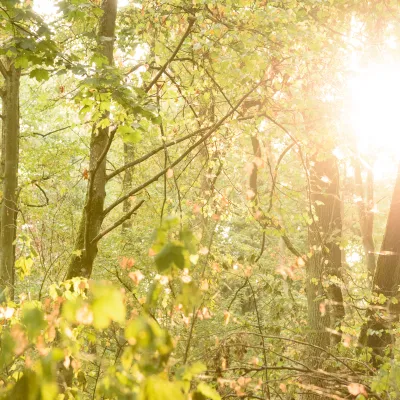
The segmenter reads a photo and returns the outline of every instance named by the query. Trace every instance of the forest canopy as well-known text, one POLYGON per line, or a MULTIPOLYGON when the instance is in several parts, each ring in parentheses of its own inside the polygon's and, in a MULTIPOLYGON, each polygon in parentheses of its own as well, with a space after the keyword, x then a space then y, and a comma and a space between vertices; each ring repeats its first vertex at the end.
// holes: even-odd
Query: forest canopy
POLYGON ((398 115, 400 84, 400 2, 389 0, 0 0, 0 144, 0 399, 42 400, 69 399, 187 400, 260 399, 266 400, 369 399, 400 399, 399 307, 400 267, 400 137, 398 115))

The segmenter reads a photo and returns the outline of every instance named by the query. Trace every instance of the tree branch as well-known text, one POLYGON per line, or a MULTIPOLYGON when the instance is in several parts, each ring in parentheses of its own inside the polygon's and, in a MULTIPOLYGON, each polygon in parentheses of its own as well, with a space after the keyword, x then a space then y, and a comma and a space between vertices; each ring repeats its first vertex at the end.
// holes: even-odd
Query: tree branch
POLYGON ((31 134, 35 135, 43 137, 43 138, 48 136, 54 133, 55 133, 71 128, 71 125, 61 128, 59 128, 44 134, 42 134, 38 132, 34 132, 31 134))
POLYGON ((106 176, 107 181, 118 175, 123 172, 127 169, 132 167, 145 161, 149 158, 161 151, 169 147, 182 142, 188 139, 201 133, 206 131, 212 127, 206 127, 195 131, 179 139, 172 140, 172 141, 160 146, 141 157, 131 162, 126 164, 106 176))
POLYGON ((283 158, 290 149, 294 146, 295 142, 294 142, 287 146, 284 150, 280 155, 277 161, 272 178, 272 185, 270 193, 270 199, 269 204, 268 213, 271 211, 273 203, 273 196, 275 189, 278 172, 279 166, 283 158))
POLYGON ((107 234, 116 228, 121 225, 127 220, 141 207, 145 200, 141 200, 134 208, 118 220, 112 225, 101 232, 91 241, 91 245, 92 244, 96 243, 101 239, 107 234))
MULTIPOLYGON (((235 107, 228 112, 224 117, 210 128, 209 132, 191 146, 176 160, 157 174, 145 182, 141 185, 135 188, 125 195, 121 197, 104 210, 104 217, 112 210, 126 199, 135 194, 139 192, 146 187, 152 183, 156 181, 162 176, 170 169, 178 164, 189 154, 197 147, 204 142, 239 108, 243 101, 257 89, 264 81, 261 81, 256 85, 247 93, 239 100, 235 107)), ((165 147, 161 147, 161 151, 162 149, 165 147)))
POLYGON ((5 66, 1 60, 0 61, 0 70, 1 76, 2 74, 4 78, 7 78, 8 74, 7 70, 5 66))
POLYGON ((192 17, 189 17, 188 22, 189 20, 189 24, 186 31, 180 41, 177 47, 171 56, 167 61, 161 68, 157 74, 147 87, 146 86, 145 91, 146 93, 150 91, 150 90, 158 80, 164 72, 168 66, 173 60, 176 56, 183 44, 185 40, 189 34, 196 19, 192 17))

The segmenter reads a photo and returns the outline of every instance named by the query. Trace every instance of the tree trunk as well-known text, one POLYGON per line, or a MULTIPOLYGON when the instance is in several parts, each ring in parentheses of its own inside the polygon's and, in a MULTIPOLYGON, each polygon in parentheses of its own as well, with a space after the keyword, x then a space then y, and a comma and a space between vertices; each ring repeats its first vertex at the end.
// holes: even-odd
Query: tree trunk
POLYGON ((310 228, 309 243, 314 252, 308 267, 310 275, 307 279, 308 286, 307 290, 310 322, 314 322, 316 326, 311 325, 315 339, 321 345, 335 344, 341 341, 340 326, 345 314, 342 292, 340 286, 335 283, 330 283, 326 291, 322 287, 322 281, 330 277, 333 281, 338 278, 341 280, 341 269, 342 265, 340 244, 342 231, 341 204, 339 188, 339 172, 336 160, 333 156, 322 161, 315 160, 311 172, 311 191, 310 198, 314 211, 313 223, 310 228), (325 306, 325 296, 328 301, 325 306))
POLYGON ((3 199, 1 207, 1 220, 0 245, 1 250, 0 261, 0 284, 2 290, 6 289, 8 297, 13 299, 14 295, 14 277, 15 273, 14 268, 15 260, 14 243, 16 236, 16 219, 18 210, 17 203, 18 170, 19 154, 19 134, 20 130, 19 117, 19 99, 20 77, 20 70, 15 68, 11 60, 6 60, 5 64, 7 72, 5 79, 2 98, 3 102, 3 125, 2 136, 3 140, 2 149, 4 153, 1 160, 4 162, 3 173, 2 191, 3 199))
MULTIPOLYGON (((339 195, 339 173, 336 159, 331 156, 324 160, 320 161, 315 157, 310 172, 310 199, 313 210, 313 221, 309 230, 309 243, 312 254, 306 265, 307 276, 306 283, 308 310, 308 324, 310 331, 308 335, 308 343, 326 349, 330 344, 335 345, 341 340, 340 326, 345 314, 341 287, 333 282, 325 289, 323 282, 329 277, 341 279, 341 250, 339 246, 342 228, 341 211, 341 203, 339 195)), ((309 367, 315 369, 321 368, 324 360, 320 350, 310 347, 307 354, 309 367)), ((311 378, 308 383, 311 391, 302 397, 305 399, 322 399, 324 395, 317 393, 324 383, 318 379, 311 378)))
POLYGON ((373 207, 373 172, 369 169, 367 173, 366 194, 364 194, 364 190, 361 172, 361 168, 359 160, 356 160, 355 165, 355 187, 357 196, 359 197, 358 202, 358 206, 360 225, 361 234, 367 267, 370 276, 374 276, 376 266, 375 253, 375 247, 373 237, 373 228, 374 214, 370 211, 373 207))
POLYGON ((386 347, 394 343, 394 336, 390 331, 393 321, 398 317, 398 307, 393 307, 393 298, 397 297, 400 280, 400 268, 399 264, 400 258, 400 193, 400 163, 397 176, 388 217, 383 241, 377 262, 375 274, 373 282, 373 291, 378 295, 384 295, 387 301, 383 304, 384 310, 381 306, 372 306, 367 313, 368 319, 360 335, 360 342, 368 347, 372 348, 373 354, 373 363, 375 367, 379 367, 382 361, 381 358, 384 355, 386 347))
MULTIPOLYGON (((129 192, 132 188, 133 168, 129 168, 124 172, 123 185, 123 192, 125 193, 129 192)), ((132 144, 124 143, 124 164, 126 164, 133 161, 135 156, 134 147, 132 144)), ((131 202, 129 198, 123 202, 123 210, 124 214, 128 213, 131 208, 131 202)), ((127 219, 122 225, 122 232, 126 231, 132 227, 132 223, 131 219, 127 219)))
MULTIPOLYGON (((93 267, 93 263, 98 251, 97 242, 92 243, 93 239, 99 234, 103 220, 104 202, 106 194, 105 190, 106 180, 106 157, 102 157, 107 149, 109 138, 109 128, 101 128, 93 127, 90 148, 89 175, 89 179, 86 197, 86 202, 81 219, 78 236, 75 245, 76 252, 71 261, 67 274, 67 280, 77 276, 90 277, 93 267)), ((116 17, 117 11, 117 0, 103 0, 102 5, 103 15, 101 20, 98 34, 99 40, 99 52, 108 59, 108 64, 113 65, 113 55, 116 17)))

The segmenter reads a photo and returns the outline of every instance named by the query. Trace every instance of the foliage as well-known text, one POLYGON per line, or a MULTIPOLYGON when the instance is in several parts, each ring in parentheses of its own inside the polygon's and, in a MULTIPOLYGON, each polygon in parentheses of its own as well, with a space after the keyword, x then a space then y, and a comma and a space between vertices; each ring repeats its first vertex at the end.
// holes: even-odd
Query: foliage
MULTIPOLYGON (((393 175, 373 180, 375 150, 361 154, 349 127, 348 75, 354 60, 397 60, 400 34, 397 1, 295 0, 274 1, 254 0, 144 0, 121 2, 117 10, 115 38, 98 36, 105 2, 98 0, 55 0, 56 13, 40 16, 35 7, 42 1, 0 0, 0 90, 4 109, 7 72, 10 64, 21 72, 20 99, 20 127, 16 217, 14 298, 0 300, 0 397, 6 399, 62 399, 213 400, 235 398, 275 399, 324 398, 388 399, 400 397, 398 337, 398 290, 400 275, 388 269, 391 291, 376 287, 365 263, 370 253, 365 246, 363 215, 372 216, 374 253, 395 258, 397 249, 385 253, 378 250, 384 236, 393 183, 393 175), (105 162, 103 200, 100 223, 86 224, 96 174, 105 162), (90 278, 65 279, 72 258, 82 260, 91 249, 95 264, 90 278), (338 168, 337 192, 328 194, 333 177, 313 172, 330 159, 338 168), (340 228, 324 220, 330 197, 336 197, 340 206, 340 228), (325 323, 334 319, 337 305, 330 295, 335 289, 342 293, 345 316, 335 325, 325 323), (393 341, 381 348, 379 357, 362 341, 366 337, 393 341), (110 63, 100 49, 113 42, 115 59, 110 63), (340 268, 331 268, 333 252, 340 251, 340 268), (99 230, 88 240, 89 229, 99 230), (104 132, 106 145, 98 145, 104 132), (312 233, 321 240, 312 243, 312 233), (317 265, 320 273, 309 272, 317 265)), ((2 138, 0 173, 3 185, 5 144, 2 138)))

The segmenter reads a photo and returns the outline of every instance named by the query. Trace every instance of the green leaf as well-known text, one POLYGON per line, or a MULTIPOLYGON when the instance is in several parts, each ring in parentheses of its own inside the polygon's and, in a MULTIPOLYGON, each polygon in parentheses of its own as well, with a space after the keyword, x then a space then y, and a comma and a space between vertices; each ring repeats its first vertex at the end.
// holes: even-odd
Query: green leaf
POLYGON ((104 65, 108 65, 109 63, 107 57, 104 56, 98 53, 96 53, 92 56, 91 60, 96 66, 100 68, 104 65))
POLYGON ((190 381, 196 376, 206 371, 207 369, 206 365, 200 362, 195 362, 195 363, 185 368, 183 368, 179 373, 178 371, 178 376, 183 380, 190 381))
POLYGON ((189 254, 196 254, 197 250, 195 244, 196 242, 195 237, 192 232, 188 229, 185 229, 181 231, 179 235, 180 239, 184 244, 185 248, 191 253, 189 254))
POLYGON ((182 304, 183 310, 186 314, 190 313, 193 309, 193 307, 199 306, 201 301, 201 293, 197 285, 192 281, 182 285, 181 293, 178 295, 176 300, 177 304, 182 304))
POLYGON ((142 136, 140 132, 141 131, 136 130, 130 126, 124 125, 118 127, 117 132, 119 134, 121 134, 123 139, 125 143, 130 143, 134 144, 138 143, 142 140, 142 136))
POLYGON ((15 59, 15 68, 19 68, 23 69, 28 68, 29 64, 29 62, 28 58, 23 56, 20 56, 15 59))
POLYGON ((189 255, 187 250, 178 242, 172 242, 166 244, 162 249, 155 257, 155 261, 158 271, 162 272, 170 268, 174 265, 180 269, 188 268, 190 265, 189 255))
POLYGON ((24 373, 22 377, 21 377, 13 388, 12 392, 10 394, 9 398, 16 399, 20 399, 33 400, 39 398, 40 386, 40 382, 36 373, 28 369, 24 373))
POLYGON ((1 342, 0 361, 0 365, 2 366, 6 365, 13 359, 14 355, 14 351, 16 344, 16 343, 13 338, 9 332, 10 331, 3 331, 1 337, 1 342))
POLYGON ((215 400, 221 400, 221 398, 219 394, 216 390, 205 383, 203 382, 201 382, 197 387, 197 392, 201 393, 204 396, 208 399, 215 400))
POLYGON ((26 276, 30 275, 33 264, 34 263, 32 258, 31 257, 27 257, 21 256, 23 257, 18 258, 15 263, 15 268, 19 277, 22 281, 25 277, 26 276))
POLYGON ((21 320, 22 323, 26 328, 29 338, 32 339, 36 338, 40 333, 42 329, 46 328, 46 323, 44 319, 44 315, 42 311, 33 303, 25 303, 23 307, 22 315, 21 320))
POLYGON ((170 382, 164 379, 156 377, 152 377, 147 379, 141 391, 139 399, 142 400, 184 400, 185 398, 184 394, 182 391, 182 383, 178 382, 170 382))
MULTIPOLYGON (((125 336, 128 342, 134 349, 147 350, 147 354, 151 355, 150 351, 157 352, 161 362, 164 363, 167 361, 170 354, 173 349, 173 344, 170 336, 168 332, 160 327, 156 321, 149 317, 145 316, 141 316, 130 322, 125 330, 125 336)), ((154 364, 154 357, 150 356, 149 361, 149 365, 154 364)), ((152 366, 156 368, 156 365, 152 366)))
POLYGON ((49 73, 46 69, 39 68, 32 70, 30 73, 30 77, 33 78, 37 78, 35 79, 39 82, 50 79, 49 78, 49 73))
POLYGON ((91 285, 91 290, 93 297, 92 305, 93 319, 93 324, 96 329, 104 329, 108 327, 112 321, 122 323, 125 321, 126 311, 123 294, 122 294, 121 290, 106 283, 95 283, 91 285))

